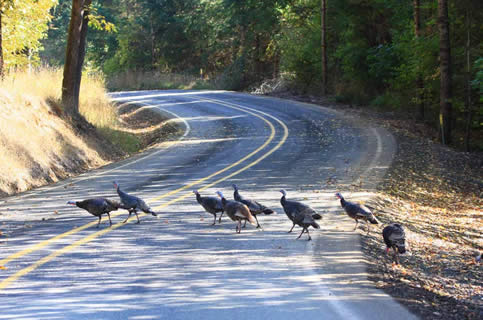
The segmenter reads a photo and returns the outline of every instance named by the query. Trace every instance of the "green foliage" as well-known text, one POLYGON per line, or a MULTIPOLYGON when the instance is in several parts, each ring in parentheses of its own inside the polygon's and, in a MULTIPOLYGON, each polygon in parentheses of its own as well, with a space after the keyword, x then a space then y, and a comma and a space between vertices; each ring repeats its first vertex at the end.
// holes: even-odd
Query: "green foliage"
POLYGON ((94 6, 93 5, 89 13, 89 27, 93 28, 96 30, 104 31, 109 32, 117 32, 117 30, 116 26, 112 23, 106 20, 106 17, 98 13, 98 9, 94 6))
POLYGON ((308 87, 313 83, 315 79, 319 79, 321 66, 320 61, 320 16, 316 8, 318 1, 296 1, 293 5, 287 6, 281 10, 283 22, 281 32, 277 39, 277 46, 281 48, 281 67, 283 71, 295 74, 296 78, 296 82, 299 86, 308 87))
POLYGON ((2 15, 2 36, 3 42, 2 44, 5 63, 6 68, 22 68, 28 65, 36 64, 39 60, 38 53, 41 48, 40 40, 47 34, 48 23, 51 19, 50 10, 57 2, 57 0, 39 0, 35 1, 27 0, 4 0, 0 2, 2 15))
POLYGON ((139 139, 136 135, 122 131, 121 131, 106 127, 97 128, 100 134, 107 138, 111 142, 115 145, 119 147, 120 149, 132 154, 139 151, 141 147, 141 143, 139 139))
MULTIPOLYGON (((320 0, 108 0, 94 1, 86 58, 89 65, 105 72, 112 86, 118 89, 181 88, 213 86, 234 90, 243 90, 266 79, 289 73, 293 78, 290 83, 300 92, 320 93, 321 81, 321 31, 320 0), (177 82, 153 77, 126 78, 124 74, 151 74, 183 74, 192 76, 195 80, 177 82)), ((415 35, 413 0, 329 0, 327 14, 327 43, 329 78, 329 92, 335 95, 335 100, 360 105, 364 104, 414 113, 422 104, 428 121, 437 122, 440 92, 439 57, 439 33, 437 25, 437 1, 423 1, 420 10, 420 36, 415 35)), ((449 1, 453 82, 453 107, 456 125, 461 127, 466 109, 464 104, 468 79, 472 80, 471 101, 482 101, 482 34, 483 2, 474 0, 449 1), (468 49, 470 64, 470 75, 466 74, 468 49)), ((65 33, 69 19, 70 0, 61 0, 54 12, 48 39, 44 40, 46 60, 62 63, 65 33)))
POLYGON ((482 103, 483 101, 483 58, 479 57, 475 62, 474 64, 474 68, 476 72, 474 80, 472 80, 471 84, 474 89, 478 90, 479 98, 479 102, 482 103))

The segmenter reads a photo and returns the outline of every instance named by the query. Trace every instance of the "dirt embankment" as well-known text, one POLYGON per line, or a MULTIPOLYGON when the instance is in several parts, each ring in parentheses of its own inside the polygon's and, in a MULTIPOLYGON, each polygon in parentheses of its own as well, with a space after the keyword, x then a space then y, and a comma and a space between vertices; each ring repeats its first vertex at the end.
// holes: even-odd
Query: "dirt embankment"
POLYGON ((118 127, 109 129, 98 129, 83 119, 73 121, 66 118, 55 104, 49 104, 37 97, 27 97, 20 103, 5 92, 1 92, 0 97, 0 157, 0 197, 7 196, 61 180, 104 165, 126 157, 131 153, 139 151, 163 140, 168 139, 179 133, 180 129, 179 125, 154 111, 133 106, 119 108, 120 122, 118 127), (130 137, 133 142, 134 146, 127 151, 123 147, 111 141, 110 136, 120 134, 130 137))
POLYGON ((376 286, 386 291, 416 314, 425 319, 483 319, 483 283, 482 262, 478 263, 475 258, 483 249, 483 153, 467 153, 454 150, 436 142, 437 132, 429 126, 398 114, 336 104, 319 97, 294 95, 286 93, 270 95, 317 104, 346 112, 365 120, 369 125, 382 126, 392 132, 397 141, 398 149, 393 162, 377 192, 366 205, 371 207, 378 219, 382 222, 382 226, 366 235, 365 226, 360 229, 364 252, 368 262, 370 277, 376 286), (386 257, 381 231, 383 227, 392 222, 401 223, 405 228, 409 254, 402 257, 400 266, 392 263, 392 253, 386 257))

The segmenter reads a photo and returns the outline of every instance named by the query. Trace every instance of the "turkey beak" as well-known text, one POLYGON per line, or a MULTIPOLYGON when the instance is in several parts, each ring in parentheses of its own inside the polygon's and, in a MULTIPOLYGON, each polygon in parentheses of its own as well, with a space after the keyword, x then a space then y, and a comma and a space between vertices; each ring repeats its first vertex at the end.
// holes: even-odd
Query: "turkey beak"
POLYGON ((68 201, 67 204, 70 205, 75 205, 75 202, 73 201, 68 201))

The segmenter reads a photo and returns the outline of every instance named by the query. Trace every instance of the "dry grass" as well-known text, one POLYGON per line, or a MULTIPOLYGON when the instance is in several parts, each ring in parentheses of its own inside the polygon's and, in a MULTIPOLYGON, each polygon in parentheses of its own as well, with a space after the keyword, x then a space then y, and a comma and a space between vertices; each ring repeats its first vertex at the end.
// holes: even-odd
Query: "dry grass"
MULTIPOLYGON (((61 111, 58 102, 61 95, 62 70, 42 69, 32 72, 19 72, 10 74, 1 82, 0 97, 0 156, 0 194, 12 194, 64 178, 74 173, 93 167, 97 167, 106 163, 103 158, 74 132, 71 126, 58 116, 61 111)), ((88 121, 99 128, 112 128, 117 125, 116 111, 107 98, 102 77, 85 76, 82 81, 80 111, 88 121)))
POLYGON ((103 77, 97 74, 84 74, 81 86, 79 111, 90 124, 80 119, 73 125, 62 117, 61 97, 62 69, 42 69, 31 72, 19 72, 8 75, 0 84, 0 171, 0 196, 12 194, 50 183, 104 164, 136 152, 152 144, 178 133, 178 125, 164 125, 167 119, 157 113, 140 112, 132 117, 124 115, 125 121, 120 121, 115 107, 108 99, 103 77), (139 117, 145 117, 141 124, 139 117), (138 128, 140 132, 128 129, 138 128), (93 130, 91 123, 98 130, 93 130), (150 127, 153 130, 142 130, 150 127))
POLYGON ((75 134, 70 126, 64 122, 46 102, 43 98, 35 95, 38 83, 32 82, 30 86, 34 89, 27 94, 22 94, 20 90, 27 90, 28 83, 13 87, 8 86, 20 82, 18 78, 13 81, 7 79, 0 92, 0 107, 2 111, 0 115, 0 170, 2 174, 0 178, 0 194, 11 194, 57 180, 68 175, 65 168, 73 166, 78 163, 88 167, 100 166, 104 163, 96 151, 91 149, 75 134))
MULTIPOLYGON (((62 69, 54 69, 44 68, 30 72, 19 72, 8 75, 2 83, 2 87, 12 95, 20 103, 26 96, 37 97, 44 101, 60 101, 61 96, 62 76, 62 69)), ((80 97, 80 106, 79 111, 90 123, 97 127, 115 127, 117 124, 117 117, 115 109, 108 100, 104 83, 104 79, 101 75, 92 73, 85 73, 82 79, 80 97)))

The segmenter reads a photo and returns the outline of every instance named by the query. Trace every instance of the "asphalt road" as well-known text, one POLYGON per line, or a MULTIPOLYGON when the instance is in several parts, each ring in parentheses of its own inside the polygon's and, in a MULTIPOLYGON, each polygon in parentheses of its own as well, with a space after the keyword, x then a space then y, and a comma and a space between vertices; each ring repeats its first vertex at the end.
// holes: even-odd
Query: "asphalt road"
POLYGON ((57 184, 5 199, 0 200, 0 227, 9 238, 0 238, 0 282, 0 319, 393 319, 411 319, 415 317, 368 281, 363 256, 360 250, 360 232, 351 232, 354 222, 343 213, 333 193, 339 191, 349 199, 364 200, 375 186, 392 160, 395 147, 392 137, 383 129, 367 127, 357 120, 328 109, 284 100, 226 92, 194 91, 141 91, 112 94, 112 98, 118 102, 135 103, 170 114, 183 124, 186 133, 177 140, 164 143, 138 156, 57 184), (191 190, 198 189, 202 195, 213 195, 220 189, 229 199, 233 196, 232 183, 237 184, 243 196, 255 199, 275 210, 278 214, 258 217, 264 229, 259 231, 250 225, 239 234, 235 234, 235 223, 224 217, 221 224, 210 226, 212 219, 196 202, 191 190), (127 213, 119 211, 113 215, 113 226, 109 228, 107 219, 96 229, 97 219, 82 210, 66 205, 66 201, 98 196, 117 197, 112 185, 113 180, 118 181, 123 190, 141 197, 159 213, 158 217, 140 214, 141 224, 135 224, 135 218, 122 225, 127 213), (291 226, 279 202, 282 188, 287 191, 287 198, 305 202, 322 214, 321 230, 311 230, 313 241, 306 241, 306 235, 296 241, 300 229, 287 233, 291 226))

